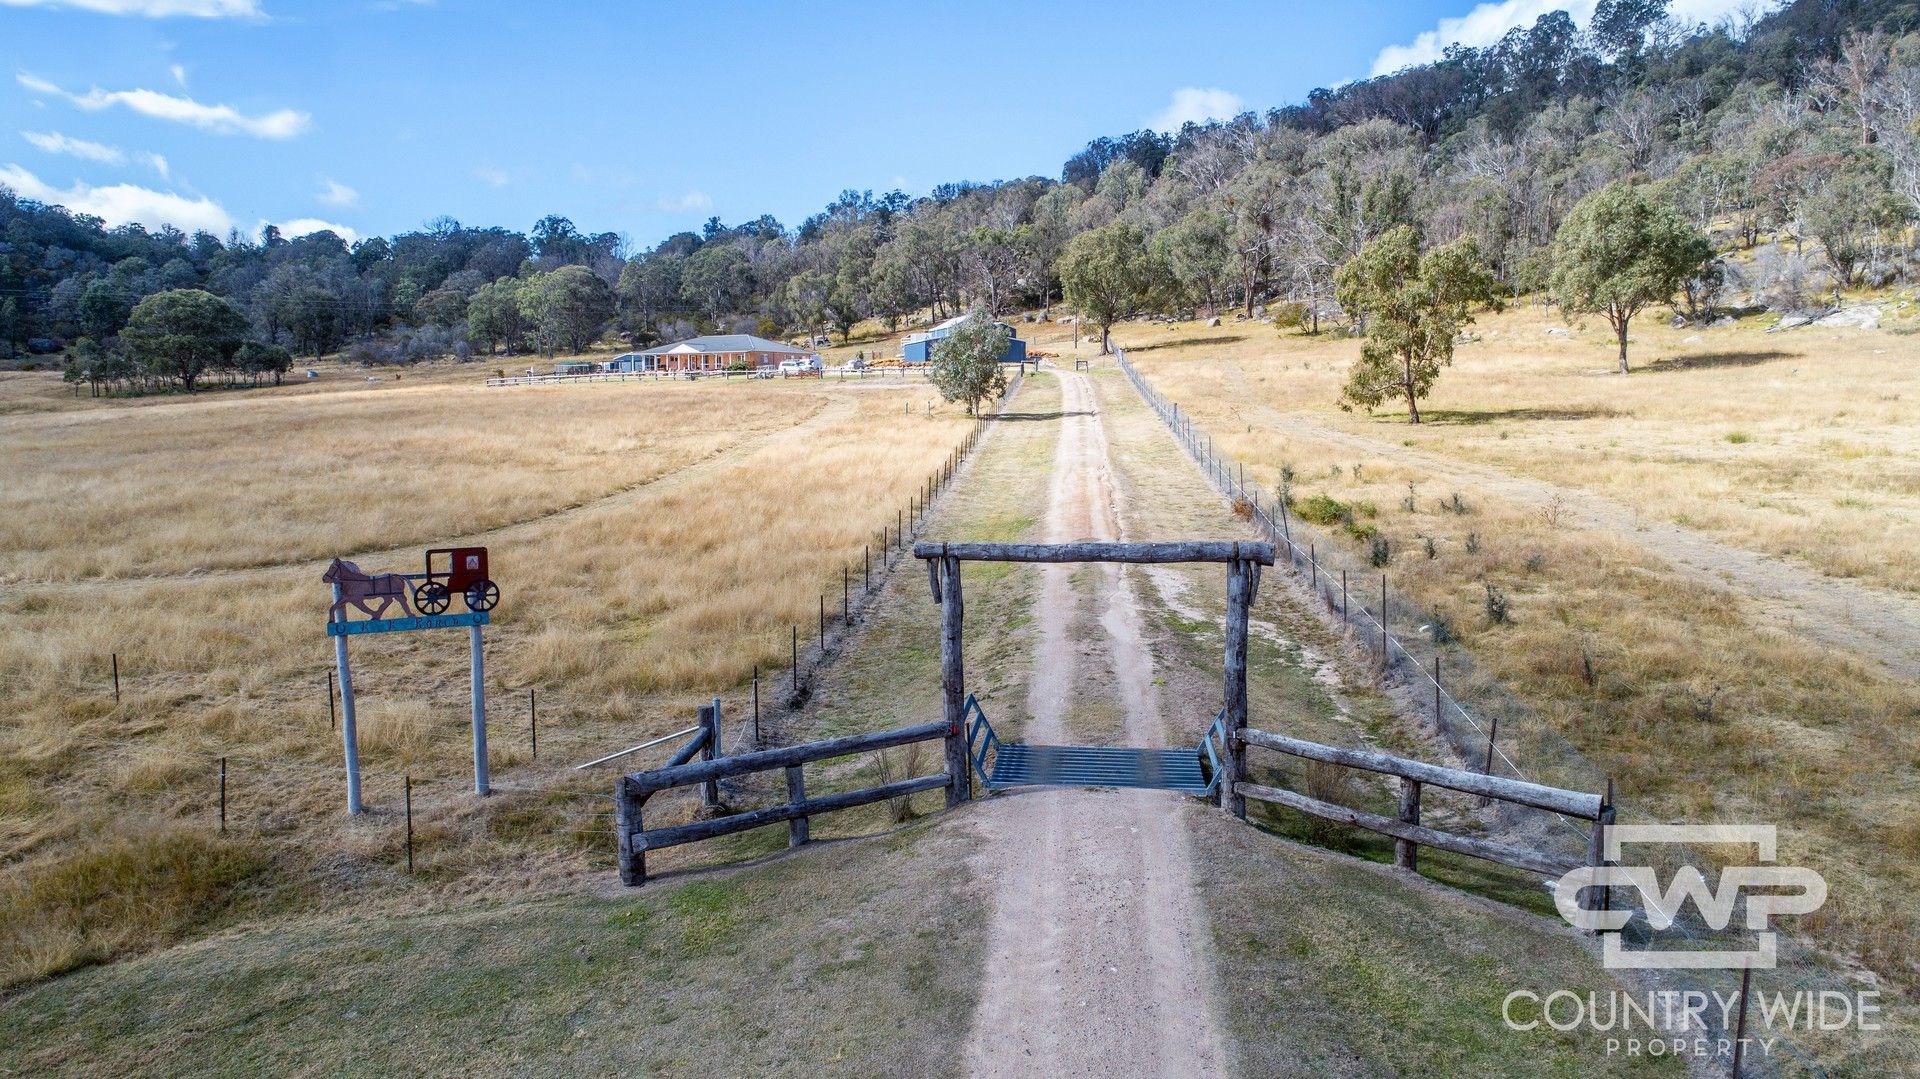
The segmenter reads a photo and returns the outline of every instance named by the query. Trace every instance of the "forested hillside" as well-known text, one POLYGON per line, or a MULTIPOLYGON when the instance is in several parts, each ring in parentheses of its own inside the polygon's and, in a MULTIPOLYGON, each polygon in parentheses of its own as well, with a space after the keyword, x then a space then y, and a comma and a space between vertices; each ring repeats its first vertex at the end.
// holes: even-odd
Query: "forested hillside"
POLYGON ((1311 326, 1340 317, 1335 274, 1371 240, 1405 223, 1432 246, 1469 236, 1501 289, 1518 295, 1550 285, 1549 245, 1579 199, 1619 179, 1636 181, 1738 260, 1709 263, 1685 291, 1690 315, 1723 300, 1795 309, 1847 288, 1912 281, 1917 267, 1911 226, 1920 206, 1920 4, 1879 0, 1798 0, 1765 16, 1713 27, 1675 23, 1662 0, 1604 0, 1588 28, 1555 11, 1485 49, 1454 49, 1440 62, 1310 95, 1305 103, 1180 130, 1097 139, 1065 162, 1061 178, 943 184, 923 199, 849 191, 793 229, 769 217, 673 235, 647 251, 552 215, 524 233, 437 220, 418 232, 348 244, 328 231, 287 240, 270 228, 257 238, 120 227, 0 193, 0 359, 35 363, 62 352, 71 373, 106 388, 189 386, 208 372, 256 378, 285 371, 294 353, 387 363, 522 350, 579 351, 612 330, 636 346, 704 331, 843 333, 869 316, 893 323, 980 306, 997 313, 1059 303, 1065 282, 1126 263, 1114 313, 1199 311, 1289 301, 1280 311, 1311 326), (163 293, 204 289, 230 312, 163 293), (182 347, 188 325, 207 347, 182 347))

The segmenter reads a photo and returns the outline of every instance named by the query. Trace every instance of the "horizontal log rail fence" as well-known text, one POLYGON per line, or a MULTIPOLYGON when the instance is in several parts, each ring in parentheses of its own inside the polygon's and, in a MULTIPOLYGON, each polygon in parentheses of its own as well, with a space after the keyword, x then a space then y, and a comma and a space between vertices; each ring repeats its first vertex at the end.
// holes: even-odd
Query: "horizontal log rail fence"
POLYGON ((781 822, 789 823, 789 846, 799 846, 809 841, 809 817, 912 795, 924 791, 947 788, 949 805, 956 803, 955 788, 964 788, 967 776, 942 772, 814 798, 806 797, 802 766, 809 763, 929 740, 959 741, 951 724, 941 721, 887 731, 855 735, 687 763, 679 760, 698 750, 706 732, 689 742, 667 767, 624 775, 616 782, 614 815, 621 882, 634 887, 646 881, 646 851, 709 839, 781 822), (647 799, 658 792, 698 784, 712 793, 720 779, 776 769, 785 769, 788 801, 736 814, 654 829, 645 828, 642 813, 647 799))
MULTIPOLYGON (((1614 820, 1614 808, 1605 795, 1574 791, 1455 768, 1433 765, 1372 750, 1328 746, 1248 727, 1238 732, 1240 743, 1306 759, 1398 777, 1400 789, 1397 817, 1387 817, 1315 799, 1294 791, 1243 781, 1234 785, 1241 797, 1287 806, 1297 811, 1391 836, 1395 841, 1394 865, 1409 870, 1417 869, 1417 847, 1428 846, 1529 871, 1559 876, 1581 864, 1556 854, 1441 831, 1421 824, 1421 789, 1428 784, 1484 798, 1517 804, 1591 822, 1594 827, 1586 864, 1603 865, 1605 831, 1614 820)), ((1604 888, 1586 899, 1606 907, 1604 888)))

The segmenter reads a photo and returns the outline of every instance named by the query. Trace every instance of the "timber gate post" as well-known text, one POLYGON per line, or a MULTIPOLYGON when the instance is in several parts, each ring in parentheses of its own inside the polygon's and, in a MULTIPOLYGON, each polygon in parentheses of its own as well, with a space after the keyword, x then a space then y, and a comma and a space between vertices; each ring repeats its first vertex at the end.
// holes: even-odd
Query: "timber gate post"
MULTIPOLYGON (((711 704, 699 707, 699 722, 706 732, 706 737, 700 752, 702 761, 710 761, 721 755, 720 736, 720 710, 719 701, 716 697, 711 704)), ((717 780, 709 780, 702 785, 702 804, 707 808, 720 806, 720 794, 717 780)))
POLYGON ((940 578, 935 598, 941 606, 941 649, 944 714, 948 729, 945 745, 945 765, 949 779, 946 804, 951 807, 971 799, 971 781, 965 724, 965 686, 963 648, 964 607, 959 559, 943 554, 939 558, 940 578))
MULTIPOLYGON (((1602 797, 1599 809, 1594 817, 1587 862, 1593 869, 1600 869, 1609 864, 1606 855, 1608 845, 1607 834, 1615 819, 1616 812, 1613 802, 1613 781, 1609 776, 1606 791, 1602 797)), ((1589 911, 1605 911, 1611 909, 1611 888, 1606 886, 1592 886, 1579 897, 1579 908, 1589 911)))
POLYGON ((615 827, 617 843, 617 868, 622 885, 637 886, 646 881, 645 848, 635 849, 634 838, 642 829, 642 810, 643 798, 637 795, 633 781, 628 775, 622 775, 616 781, 614 804, 615 827))
POLYGON ((1245 800, 1236 785, 1246 779, 1244 731, 1248 722, 1247 671, 1249 611, 1258 580, 1259 568, 1256 562, 1240 558, 1236 557, 1228 562, 1227 604, 1225 635, 1224 692, 1226 758, 1222 780, 1223 806, 1243 821, 1246 815, 1245 800))

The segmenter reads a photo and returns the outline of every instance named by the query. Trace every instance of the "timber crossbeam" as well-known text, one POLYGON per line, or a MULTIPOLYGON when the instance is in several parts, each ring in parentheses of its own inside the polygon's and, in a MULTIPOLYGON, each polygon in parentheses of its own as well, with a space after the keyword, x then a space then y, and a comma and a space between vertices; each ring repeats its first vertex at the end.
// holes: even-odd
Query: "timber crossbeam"
POLYGON ((1048 544, 970 542, 951 543, 918 541, 912 550, 916 558, 931 560, 946 558, 965 561, 1056 563, 1105 562, 1140 564, 1252 562, 1269 567, 1275 563, 1274 545, 1264 541, 1083 542, 1048 544))

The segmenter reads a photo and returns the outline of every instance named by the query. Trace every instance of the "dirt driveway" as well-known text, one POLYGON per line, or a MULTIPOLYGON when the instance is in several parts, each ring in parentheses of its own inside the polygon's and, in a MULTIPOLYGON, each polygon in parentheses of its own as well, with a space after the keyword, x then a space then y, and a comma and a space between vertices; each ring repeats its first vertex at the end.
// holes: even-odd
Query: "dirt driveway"
MULTIPOLYGON (((981 1076, 1223 1075, 1226 1060, 1212 1003, 1214 978, 1179 796, 1168 792, 1030 788, 996 797, 980 808, 987 840, 976 869, 993 880, 992 918, 980 937, 992 950, 967 1052, 969 1072, 981 1076)), ((1076 693, 1111 693, 1122 714, 1124 744, 1151 748, 1165 743, 1153 656, 1144 643, 1141 612, 1129 576, 1119 565, 1045 567, 1037 618, 1039 643, 1023 738, 1040 744, 1091 740, 1066 722, 1076 693)), ((1061 434, 1051 475, 1043 541, 1121 539, 1125 507, 1119 503, 1096 399, 1083 376, 1062 372, 1061 434)))

